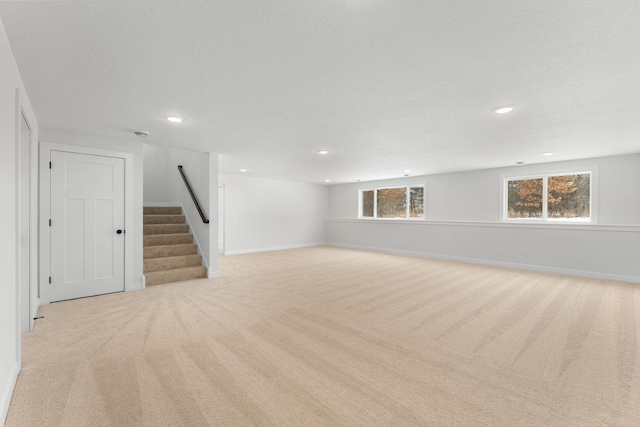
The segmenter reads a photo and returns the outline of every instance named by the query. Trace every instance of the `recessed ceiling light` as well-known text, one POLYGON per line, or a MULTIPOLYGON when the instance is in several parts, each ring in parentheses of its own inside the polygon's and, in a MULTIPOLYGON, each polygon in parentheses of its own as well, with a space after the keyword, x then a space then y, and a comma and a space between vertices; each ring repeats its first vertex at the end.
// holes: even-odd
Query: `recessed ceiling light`
POLYGON ((331 182, 331 180, 327 179, 325 179, 326 184, 327 183, 331 182))
POLYGON ((179 123, 183 121, 184 120, 182 117, 172 116, 166 116, 167 120, 173 123, 179 123))
POLYGON ((544 156, 552 156, 556 153, 552 152, 545 152, 541 154, 544 156))
POLYGON ((145 131, 134 131, 134 134, 139 137, 145 137, 150 135, 149 132, 145 131))
POLYGON ((245 168, 243 168, 238 171, 242 172, 247 172, 247 169, 245 168))
POLYGON ((498 114, 504 114, 513 111, 514 107, 515 106, 508 105, 507 106, 503 106, 495 108, 493 111, 498 114))
POLYGON ((404 170, 405 175, 406 174, 408 174, 412 171, 410 170, 406 169, 408 170, 404 170))
POLYGON ((317 150, 317 153, 323 155, 324 155, 328 154, 328 150, 317 150))
POLYGON ((521 166, 525 164, 525 162, 523 161, 516 161, 515 163, 516 165, 521 166))

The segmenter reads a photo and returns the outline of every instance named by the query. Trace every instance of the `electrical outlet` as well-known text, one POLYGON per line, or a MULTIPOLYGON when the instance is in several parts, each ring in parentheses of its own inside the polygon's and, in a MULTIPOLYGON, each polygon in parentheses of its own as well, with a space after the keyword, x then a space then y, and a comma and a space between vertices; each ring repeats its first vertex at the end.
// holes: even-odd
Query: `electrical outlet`
POLYGON ((527 250, 525 250, 523 254, 524 257, 529 257, 529 251, 527 250))

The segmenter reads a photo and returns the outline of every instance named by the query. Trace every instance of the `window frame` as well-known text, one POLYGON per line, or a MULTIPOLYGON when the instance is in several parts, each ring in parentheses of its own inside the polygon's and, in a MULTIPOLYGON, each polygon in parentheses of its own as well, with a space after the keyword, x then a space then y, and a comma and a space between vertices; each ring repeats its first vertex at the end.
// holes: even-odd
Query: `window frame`
POLYGON ((422 183, 417 184, 411 184, 391 186, 372 187, 360 188, 358 194, 358 219, 371 220, 394 221, 394 220, 405 221, 418 221, 426 219, 426 185, 422 183), (377 206, 377 194, 378 190, 396 189, 398 188, 404 188, 406 195, 406 217, 383 218, 378 217, 377 206), (423 188, 423 212, 421 216, 417 217, 410 217, 410 192, 411 188, 423 188), (373 191, 373 217, 363 216, 363 192, 373 191))
POLYGON ((573 171, 561 170, 563 171, 537 174, 523 175, 505 175, 501 176, 501 183, 502 187, 501 198, 501 221, 519 223, 542 223, 547 224, 551 223, 572 224, 597 224, 597 170, 593 169, 587 170, 582 169, 573 171), (571 175, 583 175, 585 174, 590 175, 589 184, 589 193, 590 197, 589 204, 589 219, 556 218, 548 218, 548 181, 550 177, 566 176, 571 175), (509 218, 508 213, 508 181, 527 180, 529 179, 542 179, 543 186, 542 191, 542 218, 509 218))

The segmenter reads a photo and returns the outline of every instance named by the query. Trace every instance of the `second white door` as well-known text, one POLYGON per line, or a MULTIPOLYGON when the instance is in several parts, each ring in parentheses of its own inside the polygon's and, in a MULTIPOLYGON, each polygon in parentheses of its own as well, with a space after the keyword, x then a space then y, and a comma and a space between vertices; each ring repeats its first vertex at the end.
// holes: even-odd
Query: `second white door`
POLYGON ((115 292, 124 291, 124 237, 126 231, 124 227, 124 159, 59 151, 51 151, 51 283, 50 288, 51 302, 115 292))

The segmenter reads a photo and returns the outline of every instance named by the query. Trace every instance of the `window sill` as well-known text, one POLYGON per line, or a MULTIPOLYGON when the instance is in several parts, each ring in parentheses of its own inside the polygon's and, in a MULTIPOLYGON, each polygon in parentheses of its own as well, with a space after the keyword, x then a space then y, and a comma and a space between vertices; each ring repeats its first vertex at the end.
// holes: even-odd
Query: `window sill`
POLYGON ((365 217, 361 217, 357 219, 359 220, 374 221, 393 221, 408 222, 423 221, 427 220, 423 217, 417 218, 418 217, 406 218, 383 218, 365 217))
POLYGON ((541 221, 534 222, 502 221, 475 221, 441 220, 415 219, 414 220, 398 219, 359 218, 326 219, 325 222, 336 222, 360 224, 403 224, 409 226, 449 226, 472 227, 507 228, 525 228, 538 229, 571 230, 609 231, 632 232, 640 232, 640 224, 618 225, 606 225, 590 223, 545 222, 541 221))
POLYGON ((571 226, 578 225, 599 225, 596 221, 590 219, 588 220, 583 220, 579 219, 575 220, 569 219, 550 219, 524 218, 511 218, 500 221, 505 223, 522 224, 558 224, 571 226))

